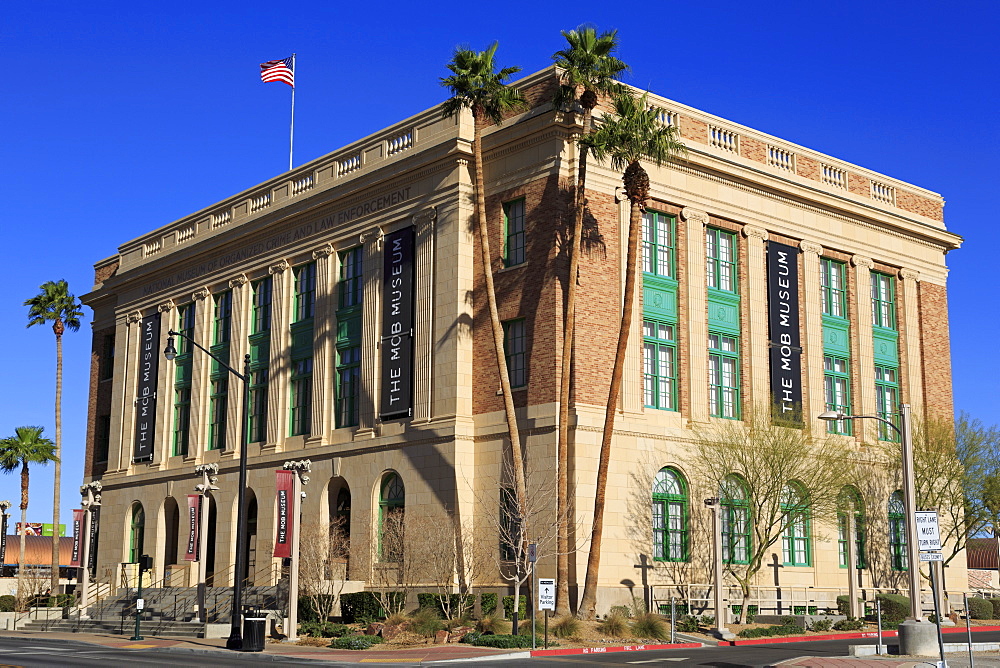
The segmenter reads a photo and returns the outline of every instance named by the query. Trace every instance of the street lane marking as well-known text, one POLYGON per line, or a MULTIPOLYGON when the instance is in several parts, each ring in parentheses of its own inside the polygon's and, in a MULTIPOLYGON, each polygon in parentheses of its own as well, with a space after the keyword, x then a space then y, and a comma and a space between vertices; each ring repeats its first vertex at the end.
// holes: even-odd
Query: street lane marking
POLYGON ((667 658, 660 658, 647 660, 631 661, 627 662, 630 664, 645 664, 649 663, 670 662, 682 661, 687 660, 687 657, 671 657, 667 658))

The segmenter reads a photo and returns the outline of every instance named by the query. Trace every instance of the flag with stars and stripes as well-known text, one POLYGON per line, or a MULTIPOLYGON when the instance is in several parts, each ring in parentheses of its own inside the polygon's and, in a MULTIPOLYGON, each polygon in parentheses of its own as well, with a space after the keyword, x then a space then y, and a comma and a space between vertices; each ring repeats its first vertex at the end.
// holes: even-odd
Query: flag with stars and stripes
POLYGON ((260 75, 263 82, 283 82, 294 88, 294 63, 293 56, 285 59, 268 61, 260 64, 261 71, 260 75))

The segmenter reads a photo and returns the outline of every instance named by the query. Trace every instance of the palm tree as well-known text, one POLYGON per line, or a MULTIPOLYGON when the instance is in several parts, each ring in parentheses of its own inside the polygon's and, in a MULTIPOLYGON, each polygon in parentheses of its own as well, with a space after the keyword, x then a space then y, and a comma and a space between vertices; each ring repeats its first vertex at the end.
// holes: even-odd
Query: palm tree
POLYGON ((684 146, 677 139, 674 127, 659 122, 656 110, 649 107, 647 94, 638 98, 627 92, 614 97, 614 114, 601 117, 596 131, 582 140, 599 161, 609 158, 613 168, 623 170, 623 184, 630 203, 629 228, 622 313, 616 354, 610 382, 598 469, 594 508, 593 525, 584 592, 581 602, 580 615, 591 620, 595 613, 597 580, 600 561, 606 491, 611 445, 626 353, 635 302, 636 270, 642 215, 649 196, 650 180, 639 160, 646 159, 659 166, 685 151, 684 146))
MULTIPOLYGON (((577 281, 585 205, 586 170, 588 147, 586 143, 580 143, 575 196, 575 215, 569 247, 569 267, 565 307, 563 352, 560 379, 560 407, 557 449, 558 473, 557 497, 559 522, 557 549, 557 600, 556 615, 569 615, 569 572, 568 439, 569 409, 577 281)), ((617 30, 611 30, 598 34, 594 26, 583 25, 574 30, 561 31, 569 47, 554 53, 553 59, 560 70, 560 84, 554 102, 558 109, 579 103, 583 111, 582 138, 590 135, 592 127, 593 111, 599 100, 599 95, 611 95, 621 92, 621 86, 614 78, 629 69, 627 65, 613 55, 618 47, 617 30)))
POLYGON ((62 335, 67 328, 74 332, 79 330, 83 313, 80 305, 69 291, 67 282, 63 279, 55 282, 49 281, 40 286, 41 293, 25 301, 24 305, 29 307, 27 328, 51 322, 56 341, 55 439, 53 510, 52 561, 51 590, 54 594, 58 591, 59 581, 59 544, 61 465, 59 459, 61 452, 61 407, 62 385, 62 335))
MULTIPOLYGON (((0 470, 9 473, 19 468, 21 469, 21 516, 20 547, 18 573, 18 598, 23 594, 22 584, 24 571, 26 546, 25 529, 27 525, 27 511, 29 500, 29 464, 46 464, 51 461, 58 462, 54 443, 50 439, 42 437, 43 427, 37 426, 23 426, 15 429, 15 435, 0 440, 0 470)), ((58 558, 54 568, 58 577, 58 558)), ((58 531, 53 532, 58 536, 58 531)))
MULTIPOLYGON (((452 60, 446 65, 453 75, 441 79, 441 84, 449 89, 453 96, 442 105, 443 116, 449 117, 466 108, 470 109, 473 117, 473 153, 475 184, 475 213, 479 241, 481 249, 487 300, 490 314, 495 351, 511 448, 515 487, 516 516, 525 517, 526 488, 523 456, 504 351, 503 331, 497 308, 486 214, 481 131, 490 124, 501 124, 504 114, 518 109, 525 102, 520 91, 505 84, 505 80, 520 71, 520 67, 509 67, 498 70, 494 57, 499 42, 494 42, 484 51, 475 51, 463 46, 456 48, 452 60)), ((513 629, 516 634, 518 616, 513 614, 513 629)), ((514 601, 518 600, 518 588, 515 580, 514 601)))

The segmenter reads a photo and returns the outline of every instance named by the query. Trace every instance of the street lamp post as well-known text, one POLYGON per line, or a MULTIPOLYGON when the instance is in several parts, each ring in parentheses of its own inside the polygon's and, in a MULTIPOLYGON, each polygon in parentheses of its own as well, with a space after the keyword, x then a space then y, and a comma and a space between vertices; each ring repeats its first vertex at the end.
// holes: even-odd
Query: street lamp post
POLYGON ((242 374, 237 371, 185 334, 169 329, 167 345, 163 352, 166 359, 171 360, 176 357, 177 351, 174 345, 174 337, 179 336, 185 339, 193 346, 212 357, 217 363, 243 382, 243 405, 241 415, 241 430, 239 468, 236 551, 231 622, 231 634, 226 643, 228 649, 243 650, 243 642, 241 624, 243 584, 244 572, 246 568, 246 549, 247 537, 245 496, 247 477, 247 454, 250 381, 250 354, 244 355, 244 369, 242 374))
POLYGON ((283 469, 295 471, 296 475, 294 479, 292 506, 292 525, 294 529, 292 533, 291 562, 289 576, 288 627, 284 630, 288 641, 293 642, 297 640, 297 627, 298 623, 297 612, 300 547, 301 523, 301 504, 305 494, 302 490, 303 485, 308 484, 310 477, 306 474, 311 471, 311 460, 286 461, 283 465, 283 469))
POLYGON ((90 538, 94 509, 100 507, 102 498, 100 493, 103 487, 101 481, 93 481, 80 487, 82 499, 81 504, 84 510, 84 519, 81 531, 82 545, 80 563, 81 574, 79 580, 81 584, 81 591, 79 601, 79 608, 82 616, 86 616, 89 605, 91 544, 90 538))
MULTIPOLYGON (((833 410, 822 412, 817 418, 826 421, 869 419, 876 420, 892 428, 899 436, 901 441, 904 507, 907 550, 906 548, 909 583, 910 615, 907 621, 900 625, 899 632, 901 652, 918 655, 918 651, 904 651, 922 641, 923 631, 915 627, 921 624, 921 591, 919 577, 919 552, 917 538, 915 512, 916 508, 915 493, 914 461, 912 437, 911 409, 909 403, 900 405, 900 426, 887 419, 873 415, 847 415, 841 412, 833 410)), ((926 624, 931 629, 935 629, 934 625, 926 624)))
POLYGON ((208 523, 210 511, 210 493, 219 489, 215 484, 218 480, 218 463, 200 465, 195 467, 196 474, 202 478, 202 482, 195 486, 195 490, 200 496, 199 504, 198 551, 198 573, 197 596, 199 611, 199 618, 202 623, 207 623, 207 577, 208 523))

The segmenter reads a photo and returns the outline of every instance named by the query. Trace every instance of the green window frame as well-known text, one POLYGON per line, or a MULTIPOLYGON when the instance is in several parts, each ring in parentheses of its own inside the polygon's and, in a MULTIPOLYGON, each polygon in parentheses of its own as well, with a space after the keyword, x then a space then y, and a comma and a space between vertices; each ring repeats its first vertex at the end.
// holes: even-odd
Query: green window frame
POLYGON ((706 228, 706 281, 708 287, 725 292, 738 294, 737 259, 737 243, 735 234, 716 228, 706 228))
POLYGON ((189 452, 192 375, 192 347, 190 341, 194 336, 195 306, 194 302, 178 306, 178 330, 183 336, 177 337, 177 355, 174 360, 175 368, 172 455, 177 456, 187 456, 189 452))
MULTIPOLYGON (((876 414, 880 417, 899 427, 899 376, 897 367, 879 365, 875 365, 876 414)), ((878 440, 893 442, 899 442, 899 436, 898 432, 882 422, 877 422, 878 440)))
POLYGON ((228 344, 231 339, 232 311, 232 291, 225 291, 214 296, 214 312, 213 345, 219 345, 228 344))
POLYGON ((890 497, 887 508, 889 536, 890 560, 892 570, 901 571, 908 571, 908 550, 905 521, 905 508, 901 491, 897 490, 890 497))
POLYGON ((740 419, 740 388, 739 337, 710 331, 708 338, 709 358, 709 407, 711 416, 729 419, 740 419))
MULTIPOLYGON (((846 415, 851 415, 850 370, 850 363, 848 359, 827 354, 824 358, 824 391, 827 411, 838 411, 846 415)), ((849 420, 827 421, 827 433, 849 435, 853 434, 853 421, 849 420)))
POLYGON ((93 462, 98 463, 107 462, 109 453, 111 429, 111 414, 105 414, 97 417, 95 424, 94 451, 93 458, 93 462))
POLYGON ((653 551, 654 561, 689 562, 688 494, 686 481, 678 471, 669 467, 663 467, 656 475, 652 489, 652 511, 653 551))
POLYGON ((144 552, 144 532, 145 516, 144 509, 141 503, 134 502, 131 509, 129 540, 129 561, 132 563, 137 563, 144 552))
POLYGON ((363 262, 362 247, 358 246, 339 253, 339 258, 338 309, 342 309, 361 305, 363 297, 363 262))
POLYGON ((525 262, 526 237, 525 224, 525 199, 521 198, 503 204, 504 222, 504 245, 503 260, 506 267, 516 266, 525 262))
POLYGON ((379 506, 379 561, 385 563, 395 563, 403 560, 403 530, 405 526, 405 488, 400 475, 393 470, 384 474, 380 485, 379 506), (391 543, 383 540, 387 536, 392 538, 391 543))
POLYGON ((642 218, 642 260, 643 272, 647 274, 675 279, 676 217, 655 211, 646 211, 642 218))
POLYGON ((292 361, 291 386, 291 401, 290 436, 304 435, 309 436, 311 428, 313 357, 306 358, 292 361))
POLYGON ((338 428, 359 425, 360 372, 361 352, 360 346, 337 348, 337 405, 336 424, 338 428))
POLYGON ((294 322, 303 322, 313 318, 315 309, 316 274, 316 262, 311 262, 294 268, 295 316, 294 322))
POLYGON ((841 494, 838 515, 838 555, 840 568, 847 568, 847 528, 848 514, 852 515, 854 521, 856 568, 861 569, 866 567, 865 553, 866 545, 866 525, 864 519, 864 507, 860 495, 855 488, 845 487, 841 494))
POLYGON ((652 408, 673 411, 677 411, 677 378, 675 325, 651 319, 643 319, 643 386, 644 406, 652 408))
POLYGON ((212 393, 210 399, 210 416, 208 450, 224 449, 225 445, 227 430, 228 390, 228 378, 222 377, 211 380, 212 393))
POLYGON ((846 264, 829 258, 820 258, 820 271, 823 306, 823 315, 841 318, 847 318, 846 264))
POLYGON ((512 388, 523 387, 527 385, 526 344, 526 333, 525 320, 521 318, 503 322, 504 346, 504 352, 510 384, 512 388))
POLYGON ((266 365, 260 368, 251 369, 250 380, 250 405, 248 431, 248 440, 252 443, 258 442, 262 443, 266 441, 267 435, 267 411, 269 383, 269 370, 266 365))
POLYGON ((272 306, 273 284, 272 277, 269 276, 253 284, 252 325, 252 334, 259 334, 270 332, 272 320, 272 306))
POLYGON ((873 271, 871 276, 872 322, 873 326, 896 331, 897 322, 895 278, 890 275, 873 271))
POLYGON ((746 486, 738 477, 731 475, 725 478, 720 487, 720 503, 722 531, 722 550, 724 562, 732 564, 749 564, 751 539, 749 499, 746 486))
POLYGON ((811 559, 812 555, 810 535, 811 531, 811 519, 808 502, 808 497, 804 490, 797 483, 790 483, 783 489, 781 509, 785 515, 785 522, 782 534, 782 544, 783 562, 785 566, 811 566, 811 559))

